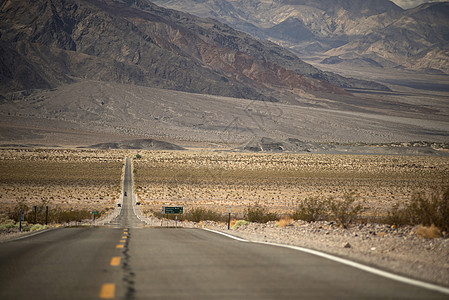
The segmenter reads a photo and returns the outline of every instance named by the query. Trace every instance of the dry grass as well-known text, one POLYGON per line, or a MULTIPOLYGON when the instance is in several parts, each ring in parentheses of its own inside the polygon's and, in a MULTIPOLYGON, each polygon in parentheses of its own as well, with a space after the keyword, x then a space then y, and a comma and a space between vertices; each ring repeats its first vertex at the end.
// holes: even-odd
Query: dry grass
POLYGON ((432 239, 441 237, 442 236, 441 232, 439 228, 432 224, 431 226, 421 226, 423 225, 418 226, 417 230, 416 232, 418 236, 428 239, 432 239))
POLYGON ((278 223, 275 225, 280 228, 285 227, 290 225, 295 221, 291 218, 289 217, 285 217, 281 219, 280 219, 278 223))

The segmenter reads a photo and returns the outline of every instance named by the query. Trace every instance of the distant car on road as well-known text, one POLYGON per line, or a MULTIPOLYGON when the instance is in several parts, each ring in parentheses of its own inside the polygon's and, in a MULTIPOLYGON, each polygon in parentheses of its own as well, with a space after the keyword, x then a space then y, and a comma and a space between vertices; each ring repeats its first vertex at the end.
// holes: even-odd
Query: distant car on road
POLYGON ((127 196, 127 192, 124 192, 124 196, 126 197, 127 196))
POLYGON ((136 205, 140 205, 141 203, 140 202, 136 202, 136 205))
POLYGON ((119 203, 116 205, 119 207, 121 207, 121 204, 119 203))

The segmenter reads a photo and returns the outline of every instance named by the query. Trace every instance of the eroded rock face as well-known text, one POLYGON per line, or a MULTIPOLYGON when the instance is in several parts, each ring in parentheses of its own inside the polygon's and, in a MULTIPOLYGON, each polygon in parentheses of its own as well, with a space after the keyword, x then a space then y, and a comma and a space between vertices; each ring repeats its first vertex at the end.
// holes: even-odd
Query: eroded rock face
MULTIPOLYGON (((263 39, 268 39, 290 48, 301 55, 314 56, 318 54, 329 57, 334 56, 339 57, 345 65, 360 66, 360 59, 370 59, 379 64, 378 68, 394 66, 426 72, 430 70, 449 73, 448 64, 449 56, 448 52, 449 42, 447 33, 449 29, 449 3, 428 3, 406 11, 387 0, 370 1, 358 0, 317 0, 247 1, 229 0, 223 1, 205 0, 184 0, 180 1, 154 0, 156 4, 190 12, 199 16, 215 18, 229 25, 263 39)), ((330 81, 334 84, 343 84, 340 79, 340 83, 330 81)))
POLYGON ((1 38, 0 49, 2 53, 1 92, 38 88, 51 88, 81 78, 158 87, 201 93, 244 98, 276 101, 276 93, 283 89, 295 89, 334 93, 345 93, 341 89, 326 81, 326 76, 303 76, 311 73, 318 74, 323 73, 305 63, 291 53, 272 43, 261 42, 216 21, 161 8, 148 1, 121 1, 105 0, 91 1, 77 0, 68 2, 60 0, 50 1, 9 0, 3 3, 0 10, 2 22, 0 26, 1 38))

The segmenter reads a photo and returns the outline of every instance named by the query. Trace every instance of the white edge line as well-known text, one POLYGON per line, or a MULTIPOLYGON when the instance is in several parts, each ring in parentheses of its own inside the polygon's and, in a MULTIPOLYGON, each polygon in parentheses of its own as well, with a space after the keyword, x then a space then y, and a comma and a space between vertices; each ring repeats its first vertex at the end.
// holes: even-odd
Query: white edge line
POLYGON ((332 255, 315 250, 297 246, 289 245, 267 242, 251 241, 247 240, 225 233, 211 229, 203 228, 204 230, 225 236, 238 241, 243 242, 247 242, 268 245, 286 248, 295 250, 310 254, 324 258, 333 261, 377 275, 383 277, 394 280, 400 282, 438 292, 449 295, 449 288, 444 287, 437 285, 409 278, 378 269, 368 266, 352 261, 332 255))
POLYGON ((136 216, 140 221, 145 223, 145 224, 149 225, 150 223, 145 216, 143 216, 141 211, 140 208, 138 208, 136 207, 137 203, 137 193, 134 192, 134 178, 133 174, 134 168, 134 160, 131 158, 130 157, 131 163, 131 176, 132 196, 132 205, 133 211, 136 216), (138 213, 136 213, 136 208, 138 211, 138 213))
POLYGON ((204 230, 218 234, 222 235, 235 240, 242 242, 250 242, 250 241, 234 236, 229 234, 214 230, 206 228, 201 228, 204 230))
POLYGON ((28 234, 11 239, 7 240, 1 243, 5 243, 20 240, 32 237, 46 232, 56 230, 64 227, 58 227, 56 228, 50 228, 42 230, 37 231, 33 233, 28 234))

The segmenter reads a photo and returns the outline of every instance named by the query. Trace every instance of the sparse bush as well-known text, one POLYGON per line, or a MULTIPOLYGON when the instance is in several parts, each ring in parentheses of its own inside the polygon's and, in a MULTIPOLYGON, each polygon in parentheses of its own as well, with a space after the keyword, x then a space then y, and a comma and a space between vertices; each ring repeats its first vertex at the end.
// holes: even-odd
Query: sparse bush
POLYGON ((205 220, 212 221, 218 221, 216 222, 224 221, 224 217, 220 214, 214 210, 198 207, 196 208, 191 209, 185 214, 184 218, 187 220, 194 222, 207 221, 205 220))
POLYGON ((400 209, 397 203, 389 213, 388 222, 395 225, 420 225, 429 226, 434 225, 444 231, 449 231, 449 187, 448 187, 439 191, 435 191, 427 196, 421 193, 415 193, 412 197, 410 203, 404 207, 400 209))
POLYGON ((280 220, 279 221, 275 226, 280 228, 288 226, 292 224, 294 220, 292 218, 288 217, 285 217, 280 220))
POLYGON ((234 225, 233 224, 231 228, 233 229, 237 229, 242 226, 245 225, 249 224, 249 222, 245 220, 240 220, 236 221, 234 225))
POLYGON ((324 219, 327 209, 327 201, 318 197, 314 197, 306 199, 297 206, 296 210, 292 213, 291 217, 296 220, 301 220, 309 222, 319 221, 324 219))
MULTIPOLYGON (((52 209, 49 214, 49 218, 48 222, 53 223, 67 223, 75 221, 82 222, 80 221, 88 220, 92 219, 92 215, 91 211, 87 210, 77 210, 69 209, 71 210, 66 210, 52 209)), ((103 212, 99 211, 95 218, 100 218, 103 213, 103 212)))
POLYGON ((141 159, 143 157, 139 154, 136 154, 135 158, 137 159, 141 159))
POLYGON ((338 224, 346 228, 350 223, 359 218, 361 213, 366 209, 361 203, 357 203, 355 198, 353 194, 346 194, 343 200, 339 201, 332 198, 328 198, 328 205, 331 213, 335 219, 338 224))
POLYGON ((388 213, 388 214, 386 218, 386 223, 391 225, 400 226, 407 225, 409 222, 408 214, 406 209, 400 207, 398 203, 395 203, 392 208, 388 213))
POLYGON ((0 230, 4 230, 8 229, 17 228, 18 226, 18 224, 16 224, 13 222, 7 222, 9 223, 1 224, 0 225, 0 230))
POLYGON ((432 225, 428 227, 426 226, 421 226, 423 225, 418 226, 417 231, 418 232, 416 232, 418 236, 428 239, 432 239, 441 237, 441 232, 439 228, 432 224, 432 225))
POLYGON ((278 215, 274 213, 269 212, 267 207, 262 206, 258 204, 253 205, 255 206, 250 206, 246 208, 244 215, 246 220, 250 222, 262 223, 266 223, 270 221, 274 221, 278 220, 278 215))
POLYGON ((31 226, 30 231, 36 231, 46 229, 48 228, 48 226, 39 224, 33 224, 35 225, 31 226))
POLYGON ((427 197, 423 194, 418 193, 414 194, 410 203, 407 208, 409 217, 412 224, 420 224, 428 226, 434 225, 445 231, 449 231, 449 187, 448 187, 440 192, 436 191, 427 197))

